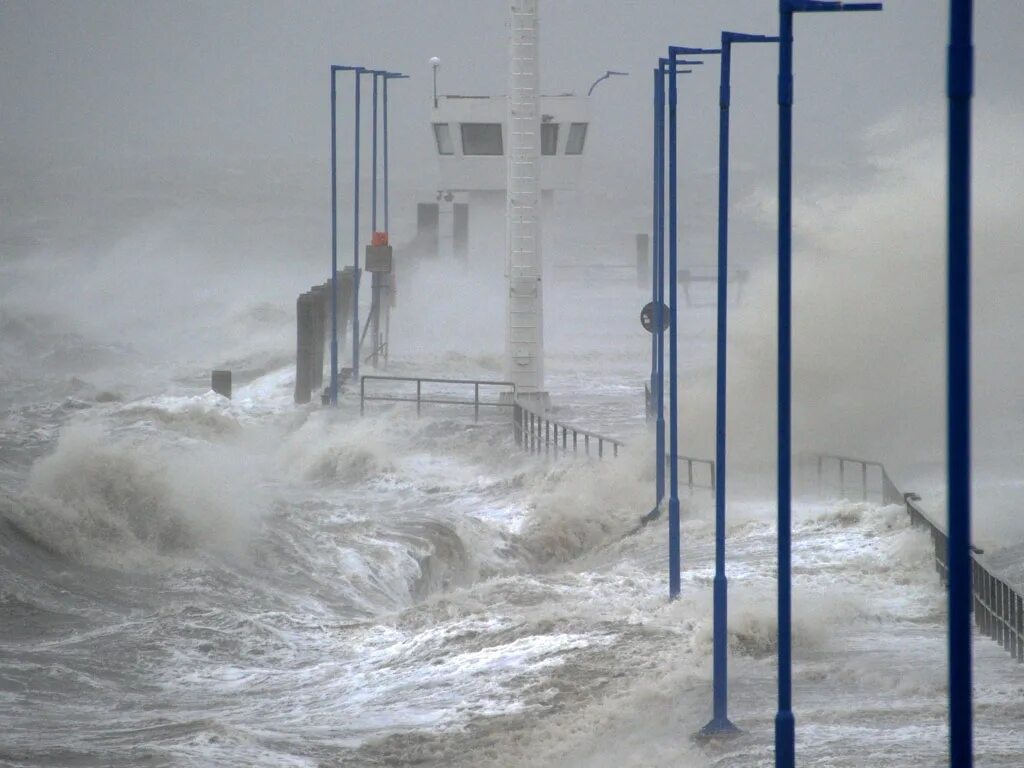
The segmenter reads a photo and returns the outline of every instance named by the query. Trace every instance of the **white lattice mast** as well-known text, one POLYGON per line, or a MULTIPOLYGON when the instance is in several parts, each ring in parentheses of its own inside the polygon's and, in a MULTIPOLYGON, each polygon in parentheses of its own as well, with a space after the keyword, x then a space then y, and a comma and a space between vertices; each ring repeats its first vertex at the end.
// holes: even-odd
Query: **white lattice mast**
POLYGON ((543 313, 542 268, 540 245, 541 210, 540 171, 540 113, 538 0, 509 0, 509 63, 507 135, 508 153, 507 194, 507 250, 506 273, 508 288, 506 332, 506 368, 509 380, 515 382, 519 395, 543 397, 543 313))

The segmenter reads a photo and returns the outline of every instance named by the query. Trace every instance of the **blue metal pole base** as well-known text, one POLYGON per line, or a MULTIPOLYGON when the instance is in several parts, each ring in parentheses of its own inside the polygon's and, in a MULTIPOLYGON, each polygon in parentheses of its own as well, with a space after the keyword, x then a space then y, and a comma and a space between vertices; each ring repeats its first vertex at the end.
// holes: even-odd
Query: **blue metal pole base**
POLYGON ((740 735, 743 732, 727 718, 714 718, 701 729, 698 734, 698 738, 702 740, 730 738, 740 735))
POLYGON ((681 589, 680 525, 680 503, 678 498, 670 498, 668 503, 669 525, 669 594, 670 600, 678 599, 681 589))
POLYGON ((782 710, 777 713, 775 720, 775 741, 776 745, 775 764, 777 768, 792 768, 795 764, 795 720, 791 710, 782 710))

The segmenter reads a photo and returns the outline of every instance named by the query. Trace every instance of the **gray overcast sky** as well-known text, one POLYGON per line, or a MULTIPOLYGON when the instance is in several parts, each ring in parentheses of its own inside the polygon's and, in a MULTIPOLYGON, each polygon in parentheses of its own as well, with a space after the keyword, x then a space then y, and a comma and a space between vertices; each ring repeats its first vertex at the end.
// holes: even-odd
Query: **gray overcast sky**
MULTIPOLYGON (((434 166, 421 160, 430 147, 428 120, 431 54, 442 57, 442 92, 502 93, 505 81, 504 3, 494 0, 361 0, 286 2, 203 2, 7 0, 0 5, 0 159, 27 164, 95 160, 118 163, 146 156, 192 156, 218 164, 255 156, 312 161, 326 158, 328 145, 327 64, 352 62, 403 70, 415 79, 392 86, 396 174, 428 185, 434 166)), ((582 90, 607 67, 627 69, 632 77, 603 84, 596 95, 592 166, 617 171, 635 167, 637 179, 646 178, 650 116, 650 68, 668 43, 714 46, 721 28, 773 34, 778 28, 775 0, 545 0, 541 3, 543 78, 546 91, 582 90)), ((890 0, 884 13, 799 18, 797 29, 797 142, 808 165, 832 163, 878 121, 902 109, 923 109, 930 119, 941 119, 947 3, 936 0, 890 0)), ((1010 102, 1016 111, 1024 98, 1023 3, 1018 0, 985 0, 977 4, 978 104, 1010 102)), ((736 166, 759 160, 774 147, 774 49, 747 45, 735 57, 736 166)), ((716 112, 717 64, 712 61, 703 73, 686 80, 685 109, 716 112)), ((684 131, 701 156, 713 157, 716 120, 689 116, 684 131)), ((348 103, 342 99, 341 125, 346 125, 348 103)))

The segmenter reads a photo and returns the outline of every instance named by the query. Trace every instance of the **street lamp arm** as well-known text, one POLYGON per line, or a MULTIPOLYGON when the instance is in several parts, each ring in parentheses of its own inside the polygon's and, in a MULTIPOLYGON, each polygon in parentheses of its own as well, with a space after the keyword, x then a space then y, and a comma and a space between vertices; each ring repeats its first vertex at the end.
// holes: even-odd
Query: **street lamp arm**
POLYGON ((669 46, 668 50, 670 58, 674 59, 680 55, 707 55, 720 54, 722 49, 708 49, 680 46, 669 46))
POLYGON ((775 43, 779 42, 779 37, 775 36, 758 35, 726 31, 722 31, 722 48, 724 49, 731 43, 775 43))
POLYGON ((599 83, 614 76, 628 76, 629 73, 620 71, 607 70, 604 75, 603 75, 593 82, 588 91, 587 95, 590 96, 599 83))
MULTIPOLYGON (((660 71, 668 73, 673 65, 677 67, 680 66, 690 66, 703 65, 704 61, 688 60, 678 60, 674 62, 667 58, 659 58, 659 67, 660 71)), ((683 71, 677 69, 676 73, 683 73, 683 71)), ((687 72, 692 72, 692 70, 687 70, 687 72)))
POLYGON ((859 2, 851 3, 828 0, 784 0, 785 10, 791 12, 823 12, 846 11, 880 11, 884 8, 881 2, 859 2))

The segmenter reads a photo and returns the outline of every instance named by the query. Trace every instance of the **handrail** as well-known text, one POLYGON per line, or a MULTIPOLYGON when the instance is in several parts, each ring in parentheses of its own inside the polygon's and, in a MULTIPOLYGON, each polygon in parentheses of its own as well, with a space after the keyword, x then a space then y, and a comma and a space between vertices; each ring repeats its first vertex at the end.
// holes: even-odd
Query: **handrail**
POLYGON ((903 496, 892 481, 885 468, 881 462, 836 454, 811 452, 803 454, 803 458, 808 458, 816 459, 817 486, 820 493, 823 486, 824 470, 828 462, 834 462, 838 465, 839 479, 839 489, 841 493, 845 493, 847 485, 846 478, 846 469, 847 465, 859 466, 861 499, 867 502, 870 491, 868 480, 868 468, 875 467, 879 469, 881 486, 878 490, 880 498, 883 504, 898 504, 903 502, 903 496))
MULTIPOLYGON (((513 412, 513 429, 516 443, 529 453, 538 454, 542 452, 547 456, 582 452, 591 456, 591 440, 596 441, 597 457, 604 458, 604 444, 612 444, 614 457, 618 456, 620 446, 625 448, 625 443, 614 438, 551 419, 541 411, 535 410, 517 399, 513 412)), ((714 493, 716 488, 715 460, 678 455, 677 460, 686 463, 686 485, 691 489, 706 489, 714 493), (694 465, 708 467, 709 477, 707 484, 695 481, 694 465)), ((670 456, 666 453, 664 461, 669 462, 670 456)))
POLYGON ((597 442, 597 457, 603 459, 605 443, 612 445, 613 456, 617 457, 619 448, 624 445, 622 441, 584 429, 550 419, 545 413, 531 409, 521 401, 515 400, 513 412, 513 429, 516 443, 529 453, 539 454, 543 448, 545 455, 550 455, 553 447, 556 457, 560 449, 563 455, 569 452, 578 453, 581 449, 589 456, 591 439, 597 442), (580 437, 584 438, 580 447, 580 437), (572 438, 570 446, 569 441, 570 434, 572 438))
MULTIPOLYGON (((716 481, 715 460, 684 456, 677 456, 678 462, 685 462, 687 466, 687 480, 686 485, 691 489, 704 489, 712 491, 713 494, 716 489, 716 481), (703 465, 708 467, 709 477, 708 483, 705 486, 694 481, 694 465, 703 465)), ((670 455, 666 454, 665 458, 666 464, 670 459, 670 455)))
POLYGON ((365 402, 370 401, 401 402, 415 402, 417 407, 417 415, 420 415, 422 404, 467 405, 474 405, 474 421, 478 421, 480 407, 511 407, 515 401, 516 387, 514 382, 490 380, 460 379, 380 375, 363 375, 360 380, 360 415, 365 415, 365 402), (423 397, 422 387, 424 383, 431 383, 465 385, 473 385, 474 389, 473 400, 441 397, 423 397), (366 395, 366 381, 416 382, 416 397, 404 397, 393 395, 366 395), (510 395, 496 401, 480 400, 480 387, 504 387, 510 390, 504 394, 510 395))
MULTIPOLYGON (((976 623, 980 631, 1003 646, 1019 662, 1024 662, 1024 591, 999 578, 984 562, 984 550, 971 545, 973 609, 976 623)), ((840 467, 847 463, 879 467, 882 473, 883 487, 883 503, 903 503, 913 526, 927 528, 932 541, 935 567, 940 579, 944 584, 948 579, 948 537, 943 527, 930 516, 919 503, 921 499, 916 493, 899 493, 881 462, 864 460, 830 454, 808 454, 817 459, 820 490, 822 460, 840 460, 840 467), (891 494, 898 494, 895 502, 890 498, 891 494)))

